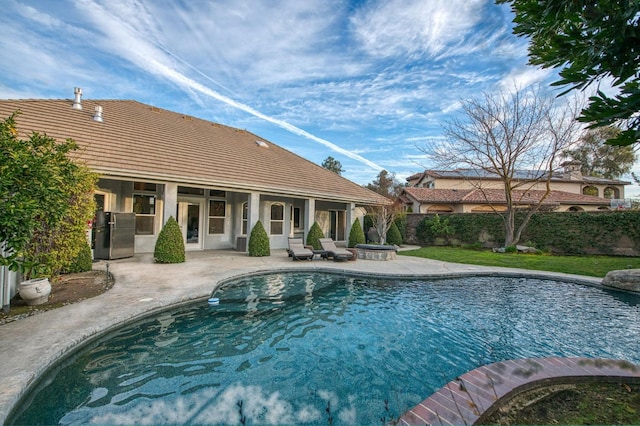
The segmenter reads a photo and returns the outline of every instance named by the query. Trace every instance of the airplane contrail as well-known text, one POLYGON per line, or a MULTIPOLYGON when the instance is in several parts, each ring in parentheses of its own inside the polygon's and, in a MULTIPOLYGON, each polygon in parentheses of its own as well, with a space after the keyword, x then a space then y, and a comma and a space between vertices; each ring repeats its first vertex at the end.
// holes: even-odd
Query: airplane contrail
MULTIPOLYGON (((90 0, 80 0, 79 4, 85 8, 93 18, 94 22, 103 28, 104 32, 114 39, 111 46, 125 46, 127 50, 123 52, 116 52, 136 64, 145 71, 154 73, 168 79, 180 86, 191 89, 273 124, 289 132, 316 142, 378 171, 383 170, 381 166, 355 153, 341 147, 327 140, 314 135, 285 121, 267 115, 248 105, 239 102, 212 89, 198 82, 175 69, 162 63, 147 51, 149 47, 180 62, 211 82, 225 89, 222 85, 167 49, 158 42, 146 37, 120 17, 109 12, 103 4, 94 2, 90 0), (109 21, 104 20, 107 16, 109 21)), ((136 14, 144 13, 138 9, 136 14)))

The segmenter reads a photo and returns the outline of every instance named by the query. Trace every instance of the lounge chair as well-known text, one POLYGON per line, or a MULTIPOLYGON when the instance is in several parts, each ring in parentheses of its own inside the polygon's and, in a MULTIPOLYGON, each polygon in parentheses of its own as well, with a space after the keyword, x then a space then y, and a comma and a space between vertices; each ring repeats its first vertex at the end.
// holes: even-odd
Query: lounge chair
POLYGON ((314 255, 313 251, 308 248, 304 246, 302 238, 289 238, 288 241, 289 248, 288 249, 289 256, 291 256, 294 261, 303 259, 308 260, 312 260, 314 255))
POLYGON ((321 245, 323 250, 327 251, 329 258, 333 258, 334 261, 345 260, 349 260, 353 258, 354 254, 350 251, 343 248, 337 248, 334 242, 331 238, 320 238, 319 241, 321 245))

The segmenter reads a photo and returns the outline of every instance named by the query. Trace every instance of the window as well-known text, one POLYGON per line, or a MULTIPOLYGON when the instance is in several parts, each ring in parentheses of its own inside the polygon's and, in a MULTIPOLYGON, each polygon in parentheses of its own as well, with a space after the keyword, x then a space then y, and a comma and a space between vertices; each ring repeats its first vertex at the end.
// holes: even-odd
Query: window
POLYGON ((154 233, 156 197, 155 195, 143 194, 133 194, 133 210, 136 215, 135 222, 135 235, 153 235, 154 233))
POLYGON ((248 227, 248 203, 244 202, 242 206, 242 225, 241 234, 243 235, 247 235, 248 227))
POLYGON ((224 234, 225 230, 226 202, 227 201, 221 200, 209 200, 209 234, 224 234))
POLYGON ((226 192, 221 190, 209 190, 209 196, 211 197, 222 198, 226 198, 226 192))
POLYGON ((284 228, 284 206, 281 204, 274 204, 271 206, 270 227, 270 235, 282 235, 284 228))
POLYGON ((134 182, 134 191, 142 191, 153 192, 157 192, 157 185, 152 183, 140 182, 134 182))
POLYGON ((297 207, 296 207, 294 208, 293 209, 293 216, 292 221, 293 219, 293 225, 294 229, 300 229, 301 227, 301 209, 297 207))
POLYGON ((177 193, 183 195, 204 196, 204 189, 191 187, 178 186, 177 193))

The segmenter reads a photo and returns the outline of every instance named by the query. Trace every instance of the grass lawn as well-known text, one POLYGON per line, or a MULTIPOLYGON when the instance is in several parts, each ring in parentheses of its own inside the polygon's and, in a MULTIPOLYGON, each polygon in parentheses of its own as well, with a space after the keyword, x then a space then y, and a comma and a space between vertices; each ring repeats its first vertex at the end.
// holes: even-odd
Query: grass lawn
POLYGON ((441 247, 431 246, 414 250, 398 252, 399 254, 426 258, 450 262, 488 266, 493 266, 517 268, 558 272, 588 276, 603 277, 611 270, 630 269, 640 269, 640 257, 585 256, 561 256, 541 254, 494 253, 490 250, 475 250, 453 247, 441 247))

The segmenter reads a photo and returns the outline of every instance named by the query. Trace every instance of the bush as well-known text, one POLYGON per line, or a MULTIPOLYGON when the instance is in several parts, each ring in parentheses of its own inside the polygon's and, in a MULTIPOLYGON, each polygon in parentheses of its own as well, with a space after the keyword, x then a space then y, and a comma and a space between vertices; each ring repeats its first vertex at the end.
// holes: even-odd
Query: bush
POLYGON ((156 242, 154 252, 154 258, 156 263, 180 263, 185 262, 185 247, 182 233, 175 219, 171 216, 170 216, 160 233, 156 242))
POLYGON ((400 233, 403 242, 406 238, 407 224, 408 219, 407 218, 407 214, 403 212, 398 215, 394 221, 400 233))
POLYGON ((270 256, 270 247, 269 238, 261 222, 262 221, 257 221, 251 232, 248 245, 248 250, 249 256, 255 257, 270 256))
POLYGON ((91 271, 93 262, 90 245, 86 242, 81 248, 79 253, 72 263, 67 269, 67 273, 75 273, 91 271))
POLYGON ((317 222, 314 222, 308 233, 307 237, 306 244, 312 246, 316 250, 321 250, 321 245, 319 239, 324 238, 324 234, 317 222))
POLYGON ((399 246, 402 245, 402 237, 398 228, 394 221, 387 232, 386 241, 388 244, 395 245, 399 246))
POLYGON ((349 237, 348 247, 352 248, 359 244, 364 244, 366 241, 365 235, 358 218, 356 218, 352 225, 350 232, 349 237))

